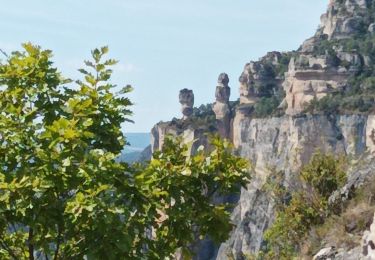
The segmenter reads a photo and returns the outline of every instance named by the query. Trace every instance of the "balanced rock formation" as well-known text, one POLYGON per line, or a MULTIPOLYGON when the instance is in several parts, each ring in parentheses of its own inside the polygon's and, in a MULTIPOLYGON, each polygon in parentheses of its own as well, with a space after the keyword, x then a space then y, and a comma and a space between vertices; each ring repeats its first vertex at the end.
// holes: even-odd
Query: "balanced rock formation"
POLYGON ((220 73, 218 80, 218 85, 215 93, 216 101, 213 105, 213 110, 216 116, 218 127, 219 134, 224 138, 229 138, 230 134, 230 127, 231 115, 229 103, 230 93, 230 87, 228 86, 229 80, 229 76, 225 73, 220 73))
POLYGON ((183 116, 183 120, 185 120, 190 117, 193 113, 194 97, 193 91, 188 89, 182 89, 179 94, 179 101, 182 106, 182 109, 181 109, 183 116))

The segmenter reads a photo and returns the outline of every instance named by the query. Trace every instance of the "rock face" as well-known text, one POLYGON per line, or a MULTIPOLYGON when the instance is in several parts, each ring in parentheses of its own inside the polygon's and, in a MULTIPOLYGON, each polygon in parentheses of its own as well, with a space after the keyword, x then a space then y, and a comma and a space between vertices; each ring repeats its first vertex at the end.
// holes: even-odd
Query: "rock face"
POLYGON ((263 244, 263 234, 272 222, 274 217, 273 202, 262 189, 267 178, 272 171, 282 171, 285 175, 285 186, 293 182, 294 175, 303 164, 308 162, 314 152, 318 150, 329 153, 342 154, 353 156, 359 156, 367 150, 366 141, 372 129, 365 129, 369 118, 365 116, 356 115, 350 116, 339 116, 333 117, 321 115, 310 116, 298 117, 286 116, 278 118, 260 119, 245 118, 239 122, 239 128, 241 132, 239 143, 240 155, 252 162, 254 170, 253 179, 246 189, 242 189, 240 200, 232 215, 232 219, 236 227, 228 241, 221 246, 217 259, 227 259, 227 254, 232 255, 236 259, 243 259, 244 255, 258 252, 263 244))
POLYGON ((251 62, 246 64, 242 73, 239 79, 240 85, 239 91, 240 93, 240 104, 254 104, 258 101, 260 97, 269 94, 264 92, 268 91, 272 91, 277 88, 281 86, 282 80, 274 71, 274 66, 279 65, 282 54, 278 52, 271 52, 256 62, 251 62))
POLYGON ((327 35, 329 39, 339 39, 346 38, 350 37, 359 32, 362 28, 363 23, 365 22, 363 14, 367 12, 368 2, 372 1, 360 0, 345 0, 341 1, 337 0, 331 0, 327 12, 321 16, 321 24, 318 33, 327 35))
POLYGON ((173 136, 179 136, 183 139, 183 143, 190 144, 189 148, 191 153, 193 153, 197 150, 199 146, 203 145, 204 147, 208 147, 209 141, 207 136, 208 130, 205 128, 193 127, 192 125, 180 126, 175 123, 175 120, 170 122, 160 122, 153 127, 151 131, 151 149, 152 153, 162 150, 165 139, 168 135, 173 136))
POLYGON ((328 247, 330 248, 325 248, 319 251, 313 258, 313 260, 334 260, 337 253, 337 250, 333 247, 328 247))
POLYGON ((320 250, 313 258, 313 260, 323 260, 327 259, 338 260, 375 260, 375 215, 372 225, 370 226, 370 230, 365 231, 362 240, 362 246, 356 247, 350 250, 343 248, 335 249, 337 248, 331 247, 325 248, 320 250))
POLYGON ((213 105, 213 110, 216 116, 218 126, 218 130, 220 134, 223 138, 230 138, 230 129, 231 113, 229 103, 230 94, 231 90, 228 85, 229 81, 229 76, 225 73, 221 73, 219 76, 215 94, 216 101, 213 105))
POLYGON ((245 65, 244 69, 239 78, 239 85, 240 83, 239 91, 240 95, 239 104, 236 108, 232 126, 232 139, 235 147, 239 147, 240 143, 240 131, 238 127, 241 120, 252 115, 256 103, 262 98, 268 98, 278 92, 282 92, 283 88, 282 84, 284 80, 285 74, 283 67, 287 68, 290 58, 290 53, 270 52, 266 55, 255 62, 250 62, 245 65))
POLYGON ((185 120, 190 117, 193 113, 194 99, 194 95, 192 90, 184 89, 182 89, 179 94, 179 101, 182 106, 182 109, 181 109, 183 116, 183 120, 185 120))
POLYGON ((372 0, 331 0, 326 13, 321 18, 321 24, 318 30, 314 36, 304 42, 300 48, 295 54, 293 59, 291 59, 285 81, 283 85, 286 95, 284 102, 287 106, 286 114, 293 115, 303 112, 307 105, 314 99, 318 100, 324 97, 329 93, 341 91, 347 87, 347 81, 350 76, 354 75, 363 69, 373 69, 369 66, 372 62, 368 56, 362 54, 355 48, 343 50, 340 44, 335 45, 334 41, 352 38, 368 33, 372 33, 375 29, 372 12, 374 4, 372 0))
POLYGON ((160 122, 154 126, 151 131, 151 150, 153 154, 156 150, 161 150, 163 146, 165 138, 167 135, 171 135, 175 136, 178 135, 177 129, 173 127, 170 127, 168 123, 160 122))
POLYGON ((321 250, 313 257, 313 260, 358 260, 363 259, 361 255, 361 251, 360 248, 355 248, 346 252, 343 248, 337 249, 333 247, 329 247, 321 250))
POLYGON ((338 67, 334 67, 329 63, 330 59, 328 55, 317 56, 309 54, 301 54, 295 58, 292 58, 289 65, 289 69, 286 75, 286 78, 283 85, 286 95, 285 101, 287 105, 286 113, 290 115, 301 113, 313 99, 320 99, 334 91, 340 91, 345 87, 349 74, 349 72, 344 68, 338 67))

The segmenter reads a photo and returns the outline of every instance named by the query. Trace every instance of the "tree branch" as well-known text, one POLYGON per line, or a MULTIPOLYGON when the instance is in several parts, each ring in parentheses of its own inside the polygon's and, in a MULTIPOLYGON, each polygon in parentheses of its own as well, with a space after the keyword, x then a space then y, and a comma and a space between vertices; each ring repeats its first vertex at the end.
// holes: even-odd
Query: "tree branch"
POLYGON ((7 58, 9 58, 8 54, 1 49, 0 48, 0 53, 1 53, 7 58))
POLYGON ((57 260, 58 260, 60 247, 61 241, 62 229, 60 224, 58 224, 58 230, 57 241, 56 248, 54 254, 54 258, 52 259, 57 260))

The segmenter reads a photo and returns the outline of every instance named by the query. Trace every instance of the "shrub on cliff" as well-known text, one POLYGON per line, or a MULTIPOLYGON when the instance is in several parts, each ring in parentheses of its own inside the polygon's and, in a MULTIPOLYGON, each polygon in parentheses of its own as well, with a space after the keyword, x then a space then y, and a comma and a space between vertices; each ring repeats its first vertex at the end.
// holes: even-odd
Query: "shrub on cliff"
POLYGON ((191 243, 199 236, 209 236, 218 242, 226 239, 231 228, 226 204, 212 204, 213 194, 223 194, 237 190, 239 184, 244 185, 247 180, 247 162, 231 154, 229 143, 214 140, 212 153, 207 154, 202 150, 190 158, 187 146, 171 140, 167 141, 162 153, 156 153, 148 166, 131 166, 116 160, 126 142, 121 130, 122 123, 129 121, 131 101, 125 96, 131 89, 128 85, 117 92, 114 85, 109 82, 112 72, 110 66, 117 62, 111 59, 103 61, 103 57, 109 50, 105 47, 92 51, 93 60, 84 62, 88 67, 80 70, 84 77, 84 81, 77 81, 73 88, 65 84, 73 81, 64 80, 51 61, 51 52, 26 43, 23 51, 13 53, 0 63, 0 244, 0 259, 163 259, 171 256, 179 247, 186 253, 191 243))
MULTIPOLYGON (((325 219, 335 210, 328 206, 328 199, 331 194, 346 183, 346 175, 343 169, 343 161, 335 159, 331 154, 327 156, 320 154, 315 154, 312 158, 309 164, 304 167, 300 173, 302 188, 298 189, 292 193, 292 198, 288 204, 276 205, 278 209, 274 223, 265 233, 265 239, 267 243, 268 250, 265 254, 265 259, 293 259, 300 246, 303 242, 303 239, 311 227, 324 223, 325 219)), ((278 188, 275 192, 279 192, 278 188)), ((269 186, 274 188, 274 185, 269 186)))
POLYGON ((274 97, 265 98, 261 98, 255 105, 255 116, 258 117, 266 117, 272 115, 272 113, 276 110, 280 103, 276 96, 272 96, 274 97))

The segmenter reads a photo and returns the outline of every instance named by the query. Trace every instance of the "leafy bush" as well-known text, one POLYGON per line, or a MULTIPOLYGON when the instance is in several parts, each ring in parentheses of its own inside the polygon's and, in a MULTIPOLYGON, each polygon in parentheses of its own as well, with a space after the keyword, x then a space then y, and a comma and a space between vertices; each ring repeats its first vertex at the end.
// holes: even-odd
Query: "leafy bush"
POLYGON ((290 61, 294 54, 293 52, 289 52, 287 53, 282 53, 281 57, 280 58, 278 63, 275 68, 276 75, 281 78, 284 78, 284 73, 288 71, 288 68, 290 61))
POLYGON ((324 155, 317 152, 312 158, 309 164, 304 167, 300 174, 303 182, 312 187, 312 189, 317 191, 322 198, 328 199, 331 194, 336 190, 341 187, 346 183, 347 178, 345 173, 342 168, 343 163, 343 159, 336 159, 330 155, 324 155))
MULTIPOLYGON (((326 156, 318 153, 313 156, 309 164, 304 167, 300 173, 300 177, 303 188, 295 190, 292 194, 292 198, 288 204, 279 204, 274 223, 265 233, 265 239, 268 244, 265 255, 266 259, 293 259, 300 247, 302 239, 313 226, 324 223, 325 218, 330 215, 331 211, 328 205, 329 196, 337 189, 343 186, 346 181, 346 175, 343 169, 343 160, 337 160, 331 155, 326 156)), ((274 191, 280 193, 280 187, 274 191)))
POLYGON ((258 117, 265 117, 269 116, 276 110, 280 103, 280 102, 275 96, 268 98, 261 98, 255 105, 255 116, 258 117))
POLYGON ((117 63, 112 59, 102 60, 109 48, 105 47, 92 51, 92 60, 84 62, 88 66, 80 70, 84 78, 70 89, 66 84, 69 80, 64 80, 51 61, 51 52, 26 43, 23 51, 15 52, 0 63, 0 253, 0 259, 56 259, 163 259, 171 257, 179 247, 186 253, 197 236, 209 236, 217 242, 225 241, 231 228, 226 204, 213 204, 212 195, 232 193, 247 182, 247 162, 233 155, 230 144, 214 138, 211 152, 201 149, 195 156, 190 156, 188 147, 175 140, 166 140, 163 152, 156 153, 148 166, 131 166, 117 160, 126 142, 120 126, 129 119, 131 101, 125 96, 132 88, 128 86, 118 89, 110 81, 112 71, 110 66, 117 63))

